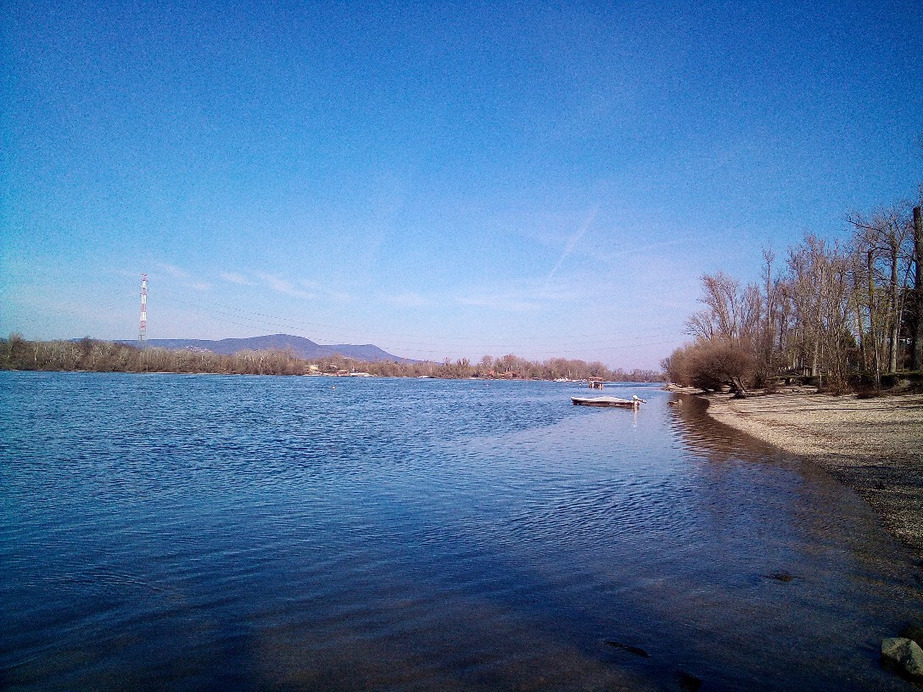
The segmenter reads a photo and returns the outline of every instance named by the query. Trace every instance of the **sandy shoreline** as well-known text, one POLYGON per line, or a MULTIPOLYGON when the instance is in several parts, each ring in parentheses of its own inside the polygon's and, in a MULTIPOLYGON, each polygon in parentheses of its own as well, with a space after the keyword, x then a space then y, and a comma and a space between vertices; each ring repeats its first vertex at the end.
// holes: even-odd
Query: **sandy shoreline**
POLYGON ((864 497, 880 516, 889 531, 912 549, 918 558, 923 558, 923 394, 885 396, 869 399, 859 399, 854 396, 829 396, 806 389, 793 389, 782 392, 732 400, 728 394, 699 394, 709 402, 708 413, 716 420, 787 451, 809 459, 864 497))

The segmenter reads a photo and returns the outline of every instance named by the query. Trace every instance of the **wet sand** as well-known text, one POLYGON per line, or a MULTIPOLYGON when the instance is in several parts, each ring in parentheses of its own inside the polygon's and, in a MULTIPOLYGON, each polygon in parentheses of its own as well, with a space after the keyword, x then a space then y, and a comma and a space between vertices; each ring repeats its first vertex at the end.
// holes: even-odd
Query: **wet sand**
POLYGON ((750 396, 744 399, 733 399, 727 394, 698 394, 709 401, 708 413, 716 420, 787 451, 809 459, 864 497, 880 516, 889 531, 913 550, 918 558, 923 558, 923 394, 885 396, 869 399, 859 399, 854 396, 830 396, 805 388, 793 388, 777 393, 750 396))

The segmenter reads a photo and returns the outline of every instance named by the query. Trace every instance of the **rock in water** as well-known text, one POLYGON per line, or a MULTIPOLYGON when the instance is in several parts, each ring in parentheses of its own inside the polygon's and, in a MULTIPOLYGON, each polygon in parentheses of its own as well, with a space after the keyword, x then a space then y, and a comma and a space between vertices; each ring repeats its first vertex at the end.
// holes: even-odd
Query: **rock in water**
POLYGON ((885 638, 881 645, 881 653, 883 662, 894 668, 900 673, 917 682, 923 682, 923 650, 915 641, 902 637, 885 638))
POLYGON ((611 640, 606 640, 605 644, 612 647, 621 649, 636 655, 643 657, 649 657, 649 653, 642 648, 634 646, 611 640))
POLYGON ((698 692, 702 686, 702 680, 696 676, 679 670, 678 675, 678 681, 681 689, 691 692, 698 692))

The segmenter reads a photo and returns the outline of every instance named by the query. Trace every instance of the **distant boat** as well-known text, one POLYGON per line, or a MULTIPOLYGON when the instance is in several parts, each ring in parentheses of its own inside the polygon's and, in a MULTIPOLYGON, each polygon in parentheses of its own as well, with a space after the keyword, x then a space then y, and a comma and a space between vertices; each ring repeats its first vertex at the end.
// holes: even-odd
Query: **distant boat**
POLYGON ((571 397, 573 405, 604 407, 637 408, 645 401, 635 396, 630 399, 625 399, 609 396, 604 396, 600 397, 571 397))

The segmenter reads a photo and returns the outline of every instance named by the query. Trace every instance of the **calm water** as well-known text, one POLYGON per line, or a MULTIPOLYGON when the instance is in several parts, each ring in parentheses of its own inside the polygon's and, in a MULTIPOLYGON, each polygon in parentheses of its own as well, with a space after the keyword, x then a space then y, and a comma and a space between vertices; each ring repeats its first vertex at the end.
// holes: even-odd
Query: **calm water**
POLYGON ((572 407, 568 397, 587 390, 562 384, 205 376, 3 373, 0 383, 0 686, 25 689, 152 688, 195 689, 261 688, 368 689, 576 688, 678 689, 683 672, 702 679, 705 689, 909 689, 877 665, 879 641, 923 609, 920 587, 908 554, 884 533, 863 503, 819 472, 709 422, 695 406, 670 407, 668 393, 636 386, 608 386, 604 394, 639 395, 650 401, 640 412, 572 407), (611 645, 611 641, 642 648, 648 657, 611 645), (794 577, 786 582, 769 576, 784 572, 794 577))

